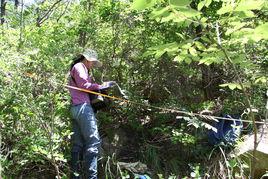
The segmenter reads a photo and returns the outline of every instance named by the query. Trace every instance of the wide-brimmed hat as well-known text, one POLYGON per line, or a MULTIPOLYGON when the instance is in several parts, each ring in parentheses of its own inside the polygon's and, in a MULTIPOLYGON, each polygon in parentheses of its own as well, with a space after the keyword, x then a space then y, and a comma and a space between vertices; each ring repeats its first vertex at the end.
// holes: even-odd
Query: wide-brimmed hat
POLYGON ((83 55, 86 59, 86 60, 94 62, 93 65, 95 67, 101 67, 102 65, 102 64, 98 59, 98 55, 96 51, 91 49, 87 49, 82 53, 80 54, 83 55))

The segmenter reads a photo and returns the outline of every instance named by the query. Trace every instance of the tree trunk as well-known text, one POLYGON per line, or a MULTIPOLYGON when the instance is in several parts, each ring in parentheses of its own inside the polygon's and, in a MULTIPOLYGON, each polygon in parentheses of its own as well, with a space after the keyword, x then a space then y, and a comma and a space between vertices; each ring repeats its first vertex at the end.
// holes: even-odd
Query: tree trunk
POLYGON ((40 21, 41 17, 40 13, 40 9, 38 6, 36 9, 37 18, 36 19, 36 25, 37 27, 41 27, 40 21))
POLYGON ((16 9, 18 8, 19 4, 19 0, 15 0, 14 4, 16 9))
POLYGON ((5 22, 5 18, 4 17, 6 14, 5 15, 6 11, 6 1, 5 0, 1 0, 1 9, 0 10, 1 10, 0 14, 0 18, 1 20, 0 21, 1 25, 5 22))

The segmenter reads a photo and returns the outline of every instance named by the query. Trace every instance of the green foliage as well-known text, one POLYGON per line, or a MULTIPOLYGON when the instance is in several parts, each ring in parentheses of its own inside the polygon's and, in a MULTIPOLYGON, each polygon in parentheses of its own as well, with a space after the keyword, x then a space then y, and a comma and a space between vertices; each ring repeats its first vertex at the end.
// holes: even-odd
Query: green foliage
POLYGON ((191 1, 189 0, 183 0, 179 1, 173 0, 169 0, 170 5, 177 6, 185 6, 189 5, 191 1))
POLYGON ((156 2, 156 0, 135 0, 132 5, 132 9, 140 10, 144 10, 145 9, 153 6, 156 2))
POLYGON ((220 85, 222 87, 228 87, 232 90, 236 89, 236 88, 241 90, 242 89, 241 85, 234 83, 229 83, 220 85))
MULTIPOLYGON (((267 87, 267 49, 268 29, 267 18, 268 3, 263 0, 242 0, 238 1, 220 0, 160 0, 135 0, 131 3, 127 1, 83 1, 60 2, 56 5, 51 1, 44 1, 25 8, 22 14, 8 2, 7 22, 1 26, 0 47, 0 96, 1 160, 2 175, 7 178, 35 178, 44 172, 47 178, 53 178, 57 175, 68 178, 68 166, 71 131, 70 127, 69 104, 70 99, 68 91, 61 85, 68 83, 66 78, 72 58, 86 48, 93 48, 97 50, 104 65, 99 71, 92 71, 96 82, 115 80, 127 91, 130 100, 165 108, 185 109, 185 111, 199 112, 204 109, 220 112, 238 113, 246 109, 244 102, 245 95, 241 92, 245 89, 254 107, 260 110, 258 116, 263 117, 265 113, 263 94, 267 87)), ((203 177, 207 168, 206 161, 210 150, 203 143, 206 129, 215 129, 202 119, 195 116, 185 116, 148 107, 113 102, 112 107, 106 111, 98 114, 101 134, 111 139, 118 128, 130 135, 122 150, 110 157, 104 157, 102 162, 108 164, 104 166, 105 177, 130 177, 130 173, 126 171, 118 171, 117 160, 139 160, 148 165, 151 175, 160 178, 173 178, 179 176, 203 177)), ((237 167, 243 167, 236 159, 228 159, 228 167, 235 172, 237 167)))

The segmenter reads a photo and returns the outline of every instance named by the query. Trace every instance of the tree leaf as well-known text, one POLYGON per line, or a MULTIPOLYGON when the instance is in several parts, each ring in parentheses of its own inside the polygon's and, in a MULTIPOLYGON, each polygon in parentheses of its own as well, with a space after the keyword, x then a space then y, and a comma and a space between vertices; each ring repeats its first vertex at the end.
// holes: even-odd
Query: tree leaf
POLYGON ((246 25, 246 23, 237 21, 233 23, 230 23, 232 27, 227 29, 226 34, 227 35, 229 35, 234 32, 240 29, 246 25))
POLYGON ((168 11, 168 7, 162 7, 155 9, 151 12, 150 17, 151 18, 163 17, 164 16, 165 17, 169 15, 171 13, 168 11))
POLYGON ((241 11, 256 10, 260 10, 264 5, 264 1, 262 0, 242 0, 235 9, 235 11, 241 11))
POLYGON ((226 6, 222 6, 217 12, 217 14, 222 15, 226 13, 232 12, 233 10, 232 6, 228 5, 224 5, 226 6))
POLYGON ((243 29, 239 29, 239 31, 236 31, 232 33, 232 37, 236 39, 236 41, 247 42, 247 41, 252 39, 253 40, 255 39, 256 41, 257 37, 257 36, 254 35, 254 29, 250 28, 241 28, 243 29))
POLYGON ((236 89, 240 89, 241 91, 242 88, 240 84, 236 83, 228 83, 219 85, 221 87, 227 87, 232 90, 236 89))
POLYGON ((163 17, 161 21, 162 23, 165 22, 172 21, 177 18, 174 13, 170 13, 165 17, 163 17))
POLYGON ((218 61, 216 58, 211 56, 212 57, 205 57, 200 60, 198 64, 201 65, 199 64, 204 64, 208 66, 212 64, 213 63, 217 63, 218 61))
POLYGON ((155 53, 155 51, 149 50, 145 52, 142 54, 142 57, 147 57, 151 55, 154 55, 155 53))
POLYGON ((246 11, 244 11, 242 12, 244 16, 244 18, 252 18, 257 16, 254 14, 255 13, 250 10, 246 11))
POLYGON ((178 44, 175 42, 171 42, 173 43, 169 43, 156 46, 150 48, 149 51, 155 51, 155 58, 159 58, 160 57, 166 52, 170 53, 171 54, 172 54, 177 51, 178 47, 178 44))
POLYGON ((268 2, 267 0, 264 4, 263 8, 266 10, 268 10, 268 2))
POLYGON ((191 1, 189 0, 169 0, 169 4, 175 6, 185 6, 189 5, 191 1))
POLYGON ((196 41, 194 42, 196 47, 200 50, 205 50, 206 47, 200 42, 198 41, 196 41))
POLYGON ((191 47, 189 49, 190 54, 194 56, 197 56, 197 52, 195 48, 191 47))
POLYGON ((191 58, 185 58, 184 61, 188 64, 190 64, 192 62, 191 58))
POLYGON ((205 6, 208 7, 212 2, 212 0, 206 0, 205 6))
POLYGON ((254 29, 254 33, 255 35, 259 35, 264 39, 268 39, 268 23, 266 23, 261 25, 260 25, 254 29))
POLYGON ((178 9, 180 14, 182 14, 182 17, 180 17, 181 19, 184 15, 184 17, 189 17, 187 18, 194 17, 201 14, 201 13, 191 8, 183 7, 179 7, 178 9))
POLYGON ((203 6, 204 7, 206 3, 206 1, 200 1, 198 4, 198 8, 197 6, 198 11, 202 10, 203 6))
POLYGON ((197 8, 199 12, 204 6, 208 7, 212 2, 212 0, 202 0, 204 1, 200 1, 198 4, 198 7, 197 8))
POLYGON ((166 51, 164 50, 160 50, 156 52, 155 57, 157 59, 161 57, 166 51))
POLYGON ((181 63, 183 61, 184 61, 183 57, 182 59, 180 55, 177 55, 174 59, 174 61, 181 63))
POLYGON ((268 77, 263 76, 258 78, 255 80, 255 83, 261 83, 265 84, 268 80, 268 77))
POLYGON ((135 10, 143 10, 147 8, 152 7, 156 2, 156 0, 134 0, 134 2, 132 4, 131 8, 135 10))

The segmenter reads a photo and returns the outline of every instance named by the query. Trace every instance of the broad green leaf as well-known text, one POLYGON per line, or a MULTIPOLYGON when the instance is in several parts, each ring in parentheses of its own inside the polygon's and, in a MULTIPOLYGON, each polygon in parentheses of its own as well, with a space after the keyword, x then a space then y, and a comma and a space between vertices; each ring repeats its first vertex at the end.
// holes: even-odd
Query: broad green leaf
POLYGON ((228 161, 228 163, 229 167, 233 168, 237 166, 237 161, 234 159, 232 159, 228 161))
POLYGON ((181 63, 181 62, 185 60, 179 55, 177 55, 174 59, 174 61, 181 63))
POLYGON ((214 63, 218 64, 222 63, 224 58, 225 58, 223 52, 219 51, 218 49, 214 49, 214 47, 210 47, 208 50, 201 54, 202 58, 199 60, 199 64, 201 64, 210 65, 214 63))
POLYGON ((183 49, 180 54, 182 56, 186 58, 187 56, 188 58, 188 49, 183 49))
POLYGON ((162 7, 158 8, 152 11, 149 17, 152 18, 162 17, 166 17, 170 14, 169 9, 168 7, 162 7))
POLYGON ((180 10, 177 12, 179 12, 179 16, 178 18, 188 17, 188 18, 197 16, 201 14, 201 13, 195 10, 190 8, 180 7, 176 9, 180 10))
POLYGON ((200 60, 198 64, 201 65, 199 64, 204 64, 208 66, 214 63, 218 63, 219 62, 217 58, 212 56, 207 56, 209 57, 204 57, 200 60))
POLYGON ((229 53, 230 58, 232 59, 232 63, 236 64, 237 65, 238 65, 243 68, 243 67, 246 68, 250 68, 250 66, 252 63, 251 61, 247 61, 246 59, 246 55, 242 52, 236 53, 238 52, 232 52, 234 53, 229 53))
POLYGON ((205 6, 208 7, 212 2, 212 0, 206 0, 205 6))
POLYGON ((235 11, 241 11, 256 10, 260 10, 264 5, 264 1, 262 0, 242 0, 235 9, 235 11))
POLYGON ((176 33, 177 36, 184 40, 185 40, 185 36, 184 35, 180 33, 176 33))
POLYGON ((150 50, 145 52, 142 54, 142 57, 147 57, 151 55, 155 54, 155 52, 150 50))
POLYGON ((266 10, 268 10, 268 2, 267 0, 264 4, 263 8, 266 10))
POLYGON ((169 0, 169 4, 175 6, 186 6, 190 4, 192 2, 189 0, 169 0))
POLYGON ((233 32, 232 35, 233 38, 237 40, 236 41, 244 42, 248 42, 246 41, 256 38, 256 35, 254 38, 254 29, 250 28, 243 28, 238 31, 233 32))
POLYGON ((194 42, 196 46, 199 50, 205 50, 206 48, 201 42, 197 41, 194 42))
POLYGON ((165 50, 169 48, 173 48, 178 47, 178 44, 176 42, 172 42, 172 43, 163 44, 155 46, 150 48, 150 50, 165 50))
POLYGON ((176 15, 173 13, 169 13, 167 17, 163 17, 161 20, 162 23, 165 22, 171 21, 175 19, 176 19, 176 15))
MULTIPOLYGON (((177 22, 179 23, 184 21, 185 23, 187 19, 187 18, 191 18, 197 16, 201 13, 193 9, 185 7, 179 7, 175 9, 174 8, 172 12, 170 12, 169 16, 166 18, 169 20, 173 20, 173 22, 177 22)), ((165 21, 167 21, 166 19, 165 21)))
POLYGON ((256 29, 255 27, 254 33, 255 35, 259 35, 264 39, 268 39, 268 23, 264 23, 266 24, 259 25, 256 29))
POLYGON ((184 61, 188 64, 190 64, 192 62, 191 58, 185 58, 184 61))
POLYGON ((169 43, 156 46, 150 48, 149 51, 155 51, 155 58, 159 58, 160 57, 166 52, 169 52, 167 53, 172 54, 177 51, 179 46, 178 45, 176 42, 171 42, 173 43, 169 43))
POLYGON ((176 46, 166 49, 166 51, 168 54, 169 55, 173 56, 174 54, 178 52, 178 50, 179 46, 176 46))
POLYGON ((241 91, 242 88, 240 84, 236 83, 228 83, 219 85, 221 87, 227 87, 232 90, 236 89, 240 89, 241 91))
POLYGON ((200 1, 198 4, 198 8, 197 6, 198 11, 202 10, 202 9, 204 6, 209 7, 209 6, 212 2, 212 0, 202 0, 204 1, 200 1))
POLYGON ((213 58, 209 57, 211 58, 203 58, 199 61, 198 65, 199 63, 199 65, 204 64, 208 66, 213 63, 213 58))
POLYGON ((134 0, 134 2, 132 4, 131 8, 135 10, 143 10, 147 8, 152 7, 156 2, 156 0, 134 0))
POLYGON ((207 22, 208 19, 206 17, 202 17, 200 21, 203 23, 204 26, 206 21, 207 22))
POLYGON ((186 20, 188 19, 185 17, 177 18, 177 15, 176 18, 172 19, 174 23, 178 23, 178 25, 184 25, 188 22, 186 20))
POLYGON ((181 47, 181 49, 189 49, 190 48, 192 44, 190 43, 185 43, 187 44, 183 44, 181 47))
POLYGON ((189 49, 190 54, 194 56, 197 56, 197 52, 195 48, 191 47, 189 49))
POLYGON ((221 7, 217 12, 217 14, 221 15, 227 13, 234 11, 233 10, 232 6, 228 5, 221 7))
POLYGON ((203 10, 201 9, 205 6, 206 2, 205 0, 204 1, 200 1, 198 4, 198 8, 197 6, 198 11, 203 10))
POLYGON ((181 53, 174 58, 174 61, 176 61, 180 63, 184 61, 185 62, 189 64, 190 62, 191 64, 191 59, 189 57, 187 50, 183 50, 181 53))
MULTIPOLYGON (((244 16, 243 18, 252 18, 257 16, 254 14, 255 13, 250 10, 248 11, 244 11, 242 12, 244 16)), ((240 17, 241 17, 241 16, 240 15, 240 17)))
POLYGON ((160 50, 156 52, 155 57, 156 58, 158 59, 159 58, 166 52, 165 50, 161 50, 160 52, 160 50))
POLYGON ((213 46, 212 46, 208 48, 204 51, 209 52, 213 52, 218 51, 218 48, 213 46))
POLYGON ((261 83, 266 84, 267 80, 268 82, 268 77, 263 76, 258 78, 255 80, 255 83, 261 83))
POLYGON ((246 25, 246 23, 237 21, 232 23, 231 24, 232 27, 228 28, 226 32, 226 35, 230 35, 232 33, 240 29, 246 25))
POLYGON ((209 38, 208 38, 204 36, 202 36, 201 39, 205 42, 209 43, 210 45, 211 41, 209 38))

